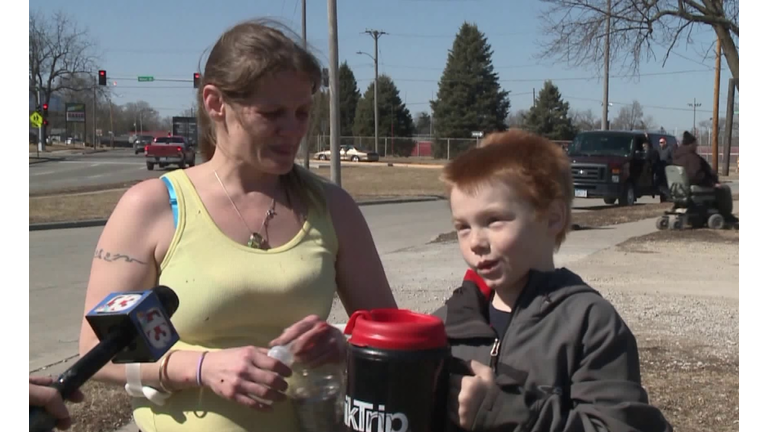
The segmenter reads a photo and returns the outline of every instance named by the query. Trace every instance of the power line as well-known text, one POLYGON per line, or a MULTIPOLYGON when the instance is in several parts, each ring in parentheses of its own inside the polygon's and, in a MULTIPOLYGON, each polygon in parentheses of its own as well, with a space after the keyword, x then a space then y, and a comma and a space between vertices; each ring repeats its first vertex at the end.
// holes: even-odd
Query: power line
MULTIPOLYGON (((552 81, 591 81, 599 78, 594 76, 592 77, 578 77, 556 78, 549 78, 545 77, 537 78, 509 79, 499 79, 498 82, 541 82, 549 80, 552 81)), ((612 75, 611 78, 628 78, 648 76, 678 75, 683 74, 707 72, 711 72, 711 70, 683 70, 681 71, 660 72, 654 73, 616 75, 612 75)), ((393 81, 412 82, 441 82, 441 79, 398 78, 390 77, 393 81)), ((358 81, 373 81, 373 78, 364 78, 362 79, 358 79, 358 81)), ((466 82, 469 80, 448 80, 448 82, 466 82)))
MULTIPOLYGON (((386 66, 392 68, 412 69, 421 70, 438 70, 442 71, 446 67, 415 66, 409 65, 398 65, 386 63, 381 63, 382 66, 386 66)), ((494 66, 494 70, 501 69, 508 69, 529 68, 542 66, 546 66, 548 65, 534 64, 530 64, 526 65, 516 65, 494 66)))

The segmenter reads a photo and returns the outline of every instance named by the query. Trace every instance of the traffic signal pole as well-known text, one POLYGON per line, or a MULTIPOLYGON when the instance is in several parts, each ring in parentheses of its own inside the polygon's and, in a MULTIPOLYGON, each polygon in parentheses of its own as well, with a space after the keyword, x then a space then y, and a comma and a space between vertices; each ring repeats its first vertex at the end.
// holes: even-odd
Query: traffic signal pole
MULTIPOLYGON (((45 126, 42 122, 38 128, 38 137, 37 154, 38 159, 39 157, 39 153, 45 151, 45 126)), ((39 89, 37 92, 37 98, 38 102, 37 106, 42 106, 43 101, 42 100, 42 94, 39 89)))

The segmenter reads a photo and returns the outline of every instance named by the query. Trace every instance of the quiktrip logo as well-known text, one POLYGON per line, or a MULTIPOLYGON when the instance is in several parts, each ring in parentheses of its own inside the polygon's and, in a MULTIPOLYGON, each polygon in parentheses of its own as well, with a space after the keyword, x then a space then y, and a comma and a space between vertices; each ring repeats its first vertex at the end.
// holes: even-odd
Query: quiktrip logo
POLYGON ((402 413, 387 413, 385 405, 377 405, 353 399, 346 395, 345 400, 344 421, 346 426, 357 432, 407 432, 409 427, 408 417, 402 413))

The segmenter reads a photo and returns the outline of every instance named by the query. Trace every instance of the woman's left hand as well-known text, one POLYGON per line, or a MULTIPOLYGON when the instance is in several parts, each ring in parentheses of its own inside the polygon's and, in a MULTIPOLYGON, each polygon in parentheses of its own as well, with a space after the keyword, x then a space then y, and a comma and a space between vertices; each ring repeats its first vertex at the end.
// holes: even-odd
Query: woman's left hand
POLYGON ((315 315, 311 315, 289 327, 277 338, 270 342, 270 347, 292 343, 291 350, 298 361, 311 367, 315 367, 327 363, 339 363, 345 359, 346 351, 346 339, 343 333, 337 328, 315 315))

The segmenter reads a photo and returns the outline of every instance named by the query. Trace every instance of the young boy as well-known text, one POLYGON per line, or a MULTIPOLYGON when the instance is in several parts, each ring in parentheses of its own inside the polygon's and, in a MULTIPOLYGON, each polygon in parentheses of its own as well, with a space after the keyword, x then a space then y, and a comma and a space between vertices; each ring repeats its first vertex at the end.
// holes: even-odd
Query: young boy
POLYGON ((449 425, 472 431, 550 431, 671 432, 672 428, 659 410, 650 405, 641 381, 637 345, 633 334, 610 303, 575 274, 564 268, 555 269, 553 255, 565 238, 571 222, 572 184, 569 160, 557 145, 541 137, 518 130, 489 135, 480 146, 463 154, 446 166, 442 177, 450 192, 450 206, 461 252, 469 267, 462 285, 436 314, 444 321, 454 357, 464 366, 462 372, 452 371, 447 405, 449 425))

